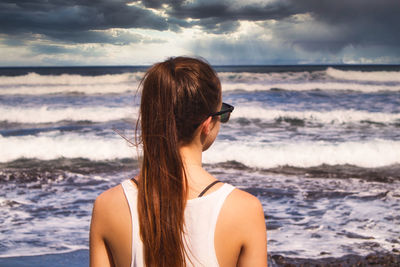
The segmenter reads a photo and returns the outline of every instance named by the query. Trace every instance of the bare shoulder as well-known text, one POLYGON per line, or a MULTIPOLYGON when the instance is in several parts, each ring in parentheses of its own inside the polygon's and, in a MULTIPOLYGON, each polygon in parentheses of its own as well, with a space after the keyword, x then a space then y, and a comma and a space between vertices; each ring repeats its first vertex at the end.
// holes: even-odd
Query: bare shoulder
POLYGON ((118 185, 105 191, 98 196, 94 203, 90 231, 90 248, 91 266, 127 266, 127 263, 123 263, 125 259, 129 259, 131 239, 130 224, 130 216, 129 207, 121 185, 118 185), (107 264, 103 265, 105 261, 107 264))
POLYGON ((263 208, 259 199, 251 194, 244 191, 236 188, 231 193, 227 198, 224 204, 222 211, 226 220, 231 222, 229 224, 235 225, 235 229, 236 227, 243 228, 243 230, 248 229, 256 221, 260 221, 265 222, 264 213, 263 208))
POLYGON ((116 214, 119 214, 119 211, 126 210, 128 206, 124 195, 123 190, 121 185, 117 185, 105 191, 99 195, 96 199, 94 203, 93 210, 93 216, 101 220, 103 224, 111 223, 112 220, 116 218, 116 214))
POLYGON ((235 188, 229 196, 227 200, 227 207, 241 212, 241 214, 250 214, 258 213, 263 210, 262 207, 261 203, 258 198, 251 194, 245 191, 235 188))
POLYGON ((218 257, 218 260, 222 262, 221 266, 267 266, 263 263, 266 259, 266 228, 263 208, 258 198, 240 189, 234 189, 227 197, 221 210, 216 229, 215 242, 217 255, 223 255, 218 257))
POLYGON ((124 200, 123 190, 121 185, 117 185, 105 191, 98 196, 95 201, 94 205, 95 207, 100 209, 107 208, 124 200))

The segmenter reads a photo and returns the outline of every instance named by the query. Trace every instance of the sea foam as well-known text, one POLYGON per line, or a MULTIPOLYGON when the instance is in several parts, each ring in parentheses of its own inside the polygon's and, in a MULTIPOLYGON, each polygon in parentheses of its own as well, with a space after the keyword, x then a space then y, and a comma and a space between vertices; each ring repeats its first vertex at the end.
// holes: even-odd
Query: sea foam
POLYGON ((107 84, 127 83, 134 82, 138 82, 143 77, 144 73, 142 72, 134 72, 132 73, 114 74, 110 74, 94 76, 87 76, 75 74, 49 75, 42 75, 35 73, 30 73, 25 75, 19 76, 0 76, 0 87, 9 86, 32 85, 84 85, 107 84))
POLYGON ((288 118, 291 119, 298 119, 307 122, 330 124, 357 123, 366 121, 371 122, 388 124, 386 123, 395 123, 400 121, 400 113, 394 113, 372 112, 349 109, 349 110, 344 109, 328 111, 316 111, 312 110, 296 111, 290 111, 275 109, 265 109, 260 107, 238 106, 234 111, 231 118, 239 118, 241 117, 249 119, 275 120, 288 118))
MULTIPOLYGON (((218 74, 221 78, 223 91, 233 91, 237 90, 254 91, 258 91, 276 89, 298 91, 323 90, 347 90, 363 92, 394 91, 400 91, 400 80, 398 72, 375 72, 364 75, 364 72, 350 71, 344 71, 328 68, 327 72, 328 76, 319 71, 315 72, 257 73, 252 73, 244 72, 240 73, 224 72, 218 74), (377 82, 388 81, 394 81, 397 83, 391 84, 372 83, 365 84, 365 81, 373 81, 377 82)), ((0 95, 29 95, 62 94, 78 93, 87 94, 107 94, 114 93, 135 92, 138 90, 140 81, 144 74, 143 72, 133 72, 135 73, 113 74, 94 76, 87 76, 66 74, 60 75, 41 75, 34 73, 30 73, 26 75, 9 77, 5 76, 0 77, 0 95)))
POLYGON ((132 158, 136 156, 136 150, 124 140, 121 138, 113 138, 105 139, 104 136, 86 135, 71 134, 65 135, 57 135, 57 133, 50 133, 36 136, 9 137, 5 138, 0 136, 0 146, 2 150, 0 154, 0 162, 6 162, 22 158, 36 158, 42 160, 47 160, 56 159, 61 157, 70 158, 85 158, 93 160, 110 160, 118 158, 132 158))
POLYGON ((18 107, 5 107, 0 106, 0 121, 14 122, 19 123, 47 123, 63 121, 80 121, 103 122, 124 119, 137 119, 138 108, 118 107, 87 107, 75 108, 71 107, 65 108, 51 108, 47 106, 26 108, 18 107))
POLYGON ((263 168, 272 168, 286 165, 300 167, 309 167, 318 166, 322 164, 337 165, 349 164, 367 168, 388 166, 393 164, 400 163, 400 141, 378 140, 372 140, 365 142, 345 142, 341 143, 319 142, 299 142, 273 143, 273 144, 236 141, 220 141, 215 143, 204 155, 204 161, 207 163, 212 163, 230 161, 237 161, 250 167, 263 168))
POLYGON ((329 67, 326 71, 327 75, 336 79, 347 80, 360 81, 383 82, 400 82, 400 72, 396 71, 354 71, 346 70, 346 71, 333 68, 329 67))
MULTIPOLYGON (((49 106, 33 107, 26 108, 18 107, 0 106, 0 121, 14 122, 19 123, 49 123, 63 121, 81 121, 102 122, 125 119, 136 119, 138 115, 138 107, 107 107, 99 106, 72 108, 73 107, 63 108, 53 108, 49 106)), ((327 111, 303 110, 305 111, 292 111, 276 109, 266 109, 262 107, 255 106, 241 106, 237 105, 232 115, 232 119, 238 118, 257 119, 268 121, 283 119, 297 119, 312 123, 335 124, 369 122, 387 124, 400 122, 400 113, 369 112, 360 110, 346 109, 327 111)))
MULTIPOLYGON (((247 142, 242 140, 234 141, 217 140, 213 146, 204 154, 205 163, 216 163, 230 161, 236 161, 252 167, 263 168, 269 168, 287 165, 299 167, 307 167, 318 166, 322 164, 336 165, 349 164, 364 167, 381 167, 400 163, 400 141, 380 140, 335 143, 327 142, 295 142, 295 141, 280 143, 247 142)), ((57 159, 61 157, 70 158, 86 158, 92 160, 109 160, 121 158, 135 158, 137 154, 136 148, 131 146, 124 140, 116 135, 114 138, 93 135, 63 134, 53 132, 37 136, 0 137, 0 146, 4 152, 0 154, 0 162, 6 162, 22 158, 35 158, 43 160, 57 159)))
POLYGON ((250 91, 283 90, 292 91, 310 91, 314 90, 333 91, 356 91, 360 92, 369 93, 383 91, 400 91, 400 85, 390 85, 368 84, 363 84, 352 82, 314 82, 292 83, 285 83, 282 82, 278 83, 222 83, 223 91, 233 91, 237 90, 250 91))

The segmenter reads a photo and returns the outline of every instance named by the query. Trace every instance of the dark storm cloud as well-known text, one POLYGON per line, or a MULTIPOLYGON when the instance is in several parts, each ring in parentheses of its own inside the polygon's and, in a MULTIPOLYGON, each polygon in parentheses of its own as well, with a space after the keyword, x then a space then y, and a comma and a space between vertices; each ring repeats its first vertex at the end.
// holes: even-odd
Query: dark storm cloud
POLYGON ((7 46, 30 45, 34 53, 65 54, 72 50, 63 50, 61 46, 77 43, 106 43, 116 45, 125 45, 133 43, 164 42, 159 39, 152 39, 143 35, 131 33, 123 29, 150 29, 158 31, 170 30, 179 33, 184 29, 196 27, 211 35, 198 34, 197 47, 193 45, 190 49, 201 51, 209 49, 204 44, 229 58, 244 51, 248 59, 254 53, 257 60, 262 56, 269 62, 275 62, 282 54, 289 60, 306 59, 310 55, 338 59, 346 50, 372 52, 378 56, 400 56, 400 0, 276 0, 252 2, 243 1, 215 0, 100 0, 1 0, 0 5, 0 41, 7 46), (228 34, 237 31, 243 21, 253 21, 262 28, 249 26, 249 31, 258 31, 257 34, 240 32, 231 40, 228 34), (271 51, 277 55, 273 59, 266 56, 271 51), (253 48, 245 50, 248 43, 253 43, 253 48), (43 44, 53 44, 57 46, 47 46, 43 44), (268 38, 261 37, 268 34, 268 38))
POLYGON ((34 45, 31 49, 31 51, 35 54, 61 54, 73 52, 77 52, 76 51, 69 48, 63 47, 65 46, 49 45, 34 45))
MULTIPOLYGON (((63 41, 70 41, 75 42, 77 39, 77 35, 82 35, 77 42, 109 42, 113 43, 118 42, 111 39, 104 38, 101 34, 91 33, 88 31, 97 30, 104 30, 112 28, 137 28, 161 30, 168 30, 168 24, 166 20, 149 10, 135 6, 131 6, 127 5, 127 1, 72 0, 55 0, 51 1, 43 0, 38 0, 34 1, 2 1, 0 4, 0 33, 12 36, 16 36, 28 33, 33 34, 38 34, 63 41)), ((126 43, 127 39, 122 42, 126 43)))
MULTIPOLYGON (((367 46, 384 45, 390 47, 400 45, 400 1, 396 0, 374 1, 376 0, 341 0, 331 1, 309 0, 290 0, 291 4, 298 12, 311 14, 314 20, 331 31, 332 35, 312 32, 312 28, 304 32, 303 38, 299 35, 293 42, 308 50, 319 49, 324 49, 333 51, 337 51, 348 45, 361 46, 369 45, 367 46)), ((284 39, 291 40, 290 35, 294 33, 292 31, 282 32, 284 39)))
POLYGON ((82 31, 66 32, 52 32, 49 36, 59 40, 67 40, 72 43, 104 43, 116 45, 127 45, 133 43, 139 43, 144 42, 149 43, 153 42, 155 43, 166 42, 160 39, 155 39, 147 38, 141 35, 119 30, 114 30, 114 33, 107 32, 101 31, 90 31, 86 32, 82 31))
POLYGON ((153 8, 157 8, 157 9, 162 7, 162 5, 169 5, 175 7, 179 7, 183 2, 184 4, 185 0, 168 0, 164 1, 154 0, 142 0, 142 2, 146 7, 153 8))
POLYGON ((261 21, 273 19, 279 20, 290 16, 296 13, 295 10, 283 2, 277 2, 272 4, 258 5, 254 4, 237 7, 232 3, 225 1, 206 1, 208 2, 199 1, 185 5, 176 5, 171 7, 168 12, 169 15, 180 19, 189 19, 187 18, 198 20, 192 24, 195 25, 200 25, 205 31, 215 33, 226 33, 236 30, 239 25, 238 21, 242 20, 253 21, 261 21))
POLYGON ((131 2, 138 4, 139 0, 117 0, 113 1, 105 0, 35 0, 31 1, 22 0, 18 1, 1 1, 0 6, 0 33, 9 35, 30 34, 40 34, 58 40, 82 43, 101 42, 126 44, 132 42, 138 42, 134 36, 114 37, 88 32, 95 30, 104 30, 112 28, 133 28, 152 29, 161 31, 168 30, 178 31, 182 28, 190 28, 196 25, 208 32, 216 34, 233 32, 238 28, 240 20, 255 21, 267 21, 273 19, 279 22, 295 25, 300 22, 290 21, 293 15, 309 13, 314 21, 334 30, 332 36, 328 36, 315 31, 304 29, 301 35, 295 33, 289 28, 272 28, 277 35, 305 49, 311 50, 320 48, 335 51, 349 44, 357 45, 365 43, 376 44, 398 45, 400 41, 400 1, 396 0, 338 0, 334 1, 318 0, 297 0, 271 1, 267 3, 250 3, 242 2, 238 5, 231 1, 223 1, 201 0, 187 2, 183 0, 141 0, 142 5, 126 5, 131 2), (154 9, 165 10, 168 16, 164 18, 151 10, 154 9))
POLYGON ((244 20, 255 21, 271 19, 281 19, 296 13, 292 8, 283 2, 277 2, 273 4, 259 5, 254 4, 242 6, 238 8, 233 4, 228 2, 221 2, 215 1, 205 2, 199 1, 194 3, 186 5, 182 5, 174 7, 168 13, 172 16, 179 18, 206 19, 204 18, 217 18, 220 22, 236 20, 244 20))
MULTIPOLYGON (((277 36, 286 42, 309 51, 320 50, 336 53, 347 46, 383 45, 396 49, 400 44, 400 0, 386 0, 382 1, 370 0, 338 0, 334 1, 322 0, 296 0, 274 1, 264 4, 248 4, 244 1, 238 6, 229 1, 217 1, 205 0, 186 3, 182 1, 169 1, 170 5, 167 12, 169 16, 184 20, 189 18, 197 20, 190 25, 200 25, 205 31, 217 34, 235 31, 239 25, 238 21, 242 20, 253 21, 267 21, 272 19, 278 21, 277 27, 270 27, 277 36), (293 16, 301 14, 311 14, 312 22, 308 24, 300 21, 292 20, 293 16), (313 26, 319 27, 316 31, 313 26), (282 24, 287 26, 282 28, 282 24)), ((150 0, 154 8, 161 7, 163 1, 150 0)))

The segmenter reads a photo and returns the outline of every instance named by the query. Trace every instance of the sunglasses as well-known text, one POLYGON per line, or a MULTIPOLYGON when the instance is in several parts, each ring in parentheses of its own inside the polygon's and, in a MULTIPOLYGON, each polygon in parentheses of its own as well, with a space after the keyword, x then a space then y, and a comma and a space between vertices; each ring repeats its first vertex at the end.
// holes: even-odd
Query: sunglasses
POLYGON ((234 109, 234 107, 233 106, 226 103, 222 103, 222 106, 220 111, 215 113, 210 114, 209 116, 213 116, 212 117, 216 116, 220 116, 220 121, 221 123, 225 123, 228 122, 231 113, 234 109))

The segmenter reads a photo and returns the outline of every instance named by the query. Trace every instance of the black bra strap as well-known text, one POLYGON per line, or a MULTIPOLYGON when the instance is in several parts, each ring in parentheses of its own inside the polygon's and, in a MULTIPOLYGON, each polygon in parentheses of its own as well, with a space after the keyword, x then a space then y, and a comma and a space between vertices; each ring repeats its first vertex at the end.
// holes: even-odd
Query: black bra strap
POLYGON ((131 179, 136 185, 137 187, 138 185, 138 183, 136 179, 135 178, 131 178, 131 179))
POLYGON ((203 196, 207 191, 208 190, 217 183, 222 182, 217 180, 213 182, 208 185, 198 196, 199 197, 203 196))
MULTIPOLYGON (((202 197, 211 187, 220 182, 222 181, 217 180, 213 182, 208 185, 198 196, 198 197, 202 197)), ((135 178, 131 178, 131 179, 136 185, 137 187, 138 185, 138 183, 136 179, 135 178)))

